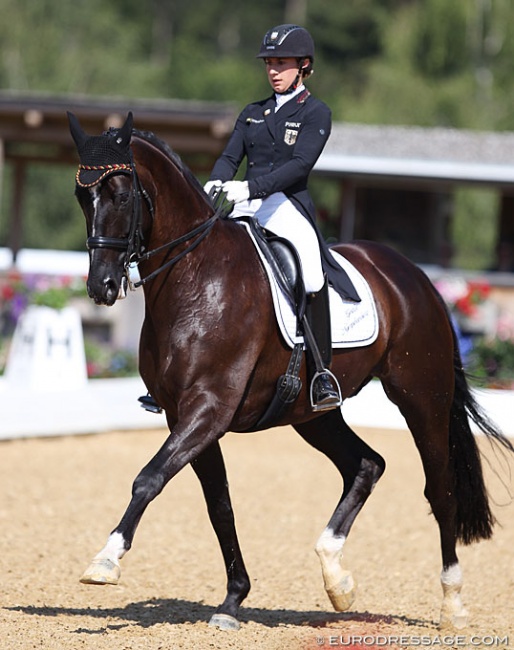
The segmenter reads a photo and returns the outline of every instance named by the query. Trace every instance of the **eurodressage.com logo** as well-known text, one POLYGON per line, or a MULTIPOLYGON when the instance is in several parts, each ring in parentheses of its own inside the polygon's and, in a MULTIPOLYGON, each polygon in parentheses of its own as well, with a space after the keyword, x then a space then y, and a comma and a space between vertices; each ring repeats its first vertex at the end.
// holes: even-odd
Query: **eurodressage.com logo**
POLYGON ((343 635, 339 636, 316 637, 316 645, 321 648, 339 647, 354 650, 364 649, 371 650, 387 647, 401 647, 405 648, 414 647, 447 648, 494 648, 501 650, 510 648, 509 637, 489 635, 480 636, 476 635, 467 636, 463 635, 438 635, 434 636, 422 635, 418 636, 414 635, 343 635))

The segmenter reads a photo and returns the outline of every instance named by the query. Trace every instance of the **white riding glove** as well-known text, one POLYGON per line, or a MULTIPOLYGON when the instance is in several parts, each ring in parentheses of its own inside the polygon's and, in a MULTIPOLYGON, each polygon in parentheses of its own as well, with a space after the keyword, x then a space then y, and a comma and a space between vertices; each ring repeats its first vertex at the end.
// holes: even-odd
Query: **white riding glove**
POLYGON ((216 188, 217 189, 221 188, 222 184, 222 180, 210 180, 205 183, 204 188, 205 193, 209 194, 212 188, 216 188))
POLYGON ((226 198, 229 202, 238 203, 249 199, 249 189, 247 181, 228 181, 223 184, 222 189, 226 194, 226 198))

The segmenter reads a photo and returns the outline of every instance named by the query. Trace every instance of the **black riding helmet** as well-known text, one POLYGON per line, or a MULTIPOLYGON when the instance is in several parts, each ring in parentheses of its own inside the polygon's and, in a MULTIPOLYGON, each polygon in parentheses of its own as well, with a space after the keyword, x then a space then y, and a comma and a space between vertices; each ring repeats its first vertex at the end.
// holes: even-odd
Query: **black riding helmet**
MULTIPOLYGON (((270 29, 264 36, 257 58, 266 58, 270 57, 279 58, 287 58, 291 57, 299 59, 299 74, 301 73, 306 77, 312 73, 312 67, 314 60, 314 42, 310 34, 306 29, 294 24, 283 24, 270 29), (309 61, 308 65, 304 67, 305 59, 309 61)), ((291 92, 297 86, 299 76, 294 84, 287 92, 291 92)))

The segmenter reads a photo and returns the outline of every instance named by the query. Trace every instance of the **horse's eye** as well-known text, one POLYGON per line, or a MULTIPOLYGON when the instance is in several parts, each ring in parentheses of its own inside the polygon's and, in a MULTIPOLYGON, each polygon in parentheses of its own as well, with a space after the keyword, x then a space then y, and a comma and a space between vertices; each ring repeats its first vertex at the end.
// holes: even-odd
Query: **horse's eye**
POLYGON ((115 195, 114 199, 116 204, 119 205, 124 205, 129 202, 130 194, 129 192, 120 192, 115 195))

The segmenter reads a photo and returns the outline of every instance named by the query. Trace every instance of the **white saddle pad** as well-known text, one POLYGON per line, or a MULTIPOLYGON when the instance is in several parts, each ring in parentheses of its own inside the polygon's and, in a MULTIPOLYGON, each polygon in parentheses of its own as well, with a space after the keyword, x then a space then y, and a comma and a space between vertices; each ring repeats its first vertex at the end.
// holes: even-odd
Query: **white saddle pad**
MULTIPOLYGON (((378 335, 378 317, 374 300, 368 283, 356 268, 347 259, 331 249, 331 254, 347 273, 361 299, 359 303, 343 300, 333 288, 329 286, 329 294, 333 348, 341 348, 357 347, 369 345, 375 341, 378 335)), ((290 304, 277 282, 266 260, 259 247, 255 242, 248 225, 243 221, 239 221, 246 229, 255 246, 266 270, 271 288, 277 321, 284 339, 291 349, 296 343, 303 343, 303 336, 298 336, 296 332, 297 326, 296 317, 290 304)))

